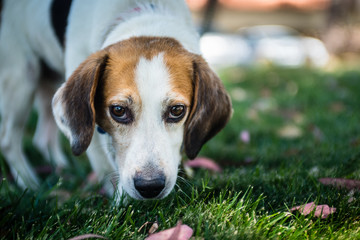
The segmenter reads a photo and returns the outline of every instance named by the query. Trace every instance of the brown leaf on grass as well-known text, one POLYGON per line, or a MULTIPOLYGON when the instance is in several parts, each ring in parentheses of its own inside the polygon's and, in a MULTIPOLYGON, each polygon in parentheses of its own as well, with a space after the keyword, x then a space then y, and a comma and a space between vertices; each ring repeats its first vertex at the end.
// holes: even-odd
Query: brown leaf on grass
POLYGON ((303 135, 302 128, 301 130, 298 126, 290 124, 291 125, 286 125, 281 128, 277 131, 278 136, 283 137, 281 138, 294 139, 301 137, 303 135))
POLYGON ((154 222, 150 222, 148 221, 143 224, 138 230, 138 232, 141 232, 143 228, 147 226, 148 224, 152 224, 148 232, 150 234, 152 234, 156 232, 159 227, 157 220, 154 222))
POLYGON ((330 111, 332 111, 334 113, 341 113, 345 110, 345 106, 344 103, 340 102, 333 102, 330 106, 330 111))
POLYGON ((347 179, 339 178, 320 178, 319 181, 321 183, 328 186, 333 186, 339 188, 344 188, 350 190, 360 190, 360 181, 356 180, 347 179))
POLYGON ((107 239, 107 238, 100 235, 94 234, 83 234, 85 235, 80 235, 72 238, 67 240, 82 240, 91 238, 100 239, 107 239))
POLYGON ((299 155, 301 151, 299 150, 301 149, 295 148, 291 148, 287 150, 283 153, 284 156, 289 157, 295 156, 299 155))
POLYGON ((323 132, 318 126, 314 125, 310 125, 309 128, 309 129, 313 136, 316 141, 321 142, 325 140, 325 136, 323 132))
POLYGON ((220 166, 212 160, 208 158, 203 157, 199 157, 192 160, 188 160, 184 165, 188 167, 197 168, 202 168, 210 170, 216 172, 221 172, 222 170, 220 166))
POLYGON ((354 147, 359 147, 360 145, 360 138, 355 138, 350 141, 350 145, 354 147))
POLYGON ((304 122, 304 117, 303 113, 300 112, 296 110, 292 109, 279 109, 276 113, 282 117, 282 118, 288 122, 292 122, 295 124, 303 124, 304 122))
POLYGON ((239 87, 236 87, 231 90, 230 94, 233 100, 235 100, 239 102, 246 100, 247 96, 246 91, 243 89, 239 87))
POLYGON ((153 234, 154 233, 158 230, 159 226, 157 221, 155 221, 152 225, 148 232, 150 233, 148 234, 153 234))
POLYGON ((315 217, 321 217, 322 219, 326 219, 329 215, 336 212, 336 208, 329 207, 328 205, 317 205, 313 202, 307 204, 294 207, 290 209, 291 212, 298 211, 303 215, 305 216, 308 215, 313 212, 315 217))
POLYGON ((193 229, 188 226, 184 224, 181 224, 181 221, 179 221, 176 227, 170 228, 157 233, 152 234, 145 239, 146 240, 186 240, 190 239, 193 233, 193 229))
POLYGON ((250 134, 248 130, 244 130, 240 132, 239 138, 242 142, 246 144, 250 143, 250 134))

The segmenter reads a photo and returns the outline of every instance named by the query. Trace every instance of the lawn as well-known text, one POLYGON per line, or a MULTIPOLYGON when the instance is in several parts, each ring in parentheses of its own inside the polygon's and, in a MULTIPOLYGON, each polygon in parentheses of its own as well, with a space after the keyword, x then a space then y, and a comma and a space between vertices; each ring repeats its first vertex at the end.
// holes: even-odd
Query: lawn
POLYGON ((110 199, 101 194, 101 187, 95 184, 89 176, 91 169, 84 156, 76 160, 70 153, 69 147, 65 141, 64 148, 73 167, 63 171, 60 175, 46 173, 48 169, 41 167, 45 164, 40 155, 30 144, 36 118, 35 112, 30 119, 25 143, 26 154, 35 162, 44 181, 40 191, 35 193, 18 189, 8 175, 4 159, 0 157, 2 180, 0 184, 0 239, 67 239, 85 234, 96 234, 111 239, 145 239, 153 222, 158 221, 158 231, 173 227, 180 221, 194 229, 194 239, 360 239, 360 189, 349 189, 326 186, 319 182, 319 178, 342 178, 360 180, 360 70, 343 68, 329 72, 306 67, 298 69, 285 69, 272 66, 262 66, 247 69, 235 68, 224 70, 220 74, 233 100, 234 116, 225 129, 205 145, 200 155, 213 159, 224 169, 220 174, 203 169, 193 169, 192 177, 181 170, 176 188, 166 199, 159 201, 132 201, 126 206, 114 206, 110 199), (290 213, 289 208, 311 202, 336 208, 336 212, 323 219, 310 214, 305 216, 297 212, 290 213), (241 133, 249 135, 250 139, 242 138, 241 133))

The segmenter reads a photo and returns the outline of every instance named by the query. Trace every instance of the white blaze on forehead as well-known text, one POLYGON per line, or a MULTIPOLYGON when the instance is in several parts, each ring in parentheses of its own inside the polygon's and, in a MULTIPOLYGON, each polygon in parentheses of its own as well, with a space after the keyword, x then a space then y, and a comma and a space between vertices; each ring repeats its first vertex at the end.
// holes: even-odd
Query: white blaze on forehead
POLYGON ((169 98, 175 99, 179 99, 178 94, 173 95, 172 90, 171 75, 166 64, 164 57, 164 53, 160 53, 150 59, 141 56, 137 64, 134 77, 137 90, 140 98, 141 106, 139 106, 139 111, 134 112, 135 124, 132 124, 128 127, 133 127, 129 135, 125 137, 129 144, 126 149, 121 150, 126 153, 124 159, 118 159, 120 166, 120 180, 126 192, 130 194, 132 197, 141 198, 134 186, 134 177, 137 172, 142 174, 146 178, 153 171, 162 172, 166 177, 166 185, 162 195, 165 196, 171 191, 176 183, 178 168, 181 158, 180 151, 183 135, 183 125, 179 124, 175 124, 170 127, 164 122, 163 115, 168 103, 169 98))
POLYGON ((160 112, 161 113, 162 102, 165 100, 167 93, 171 90, 170 85, 170 75, 164 61, 164 54, 160 53, 149 60, 145 58, 140 58, 135 73, 135 79, 141 100, 143 109, 142 108, 143 113, 154 113, 161 118, 160 112))

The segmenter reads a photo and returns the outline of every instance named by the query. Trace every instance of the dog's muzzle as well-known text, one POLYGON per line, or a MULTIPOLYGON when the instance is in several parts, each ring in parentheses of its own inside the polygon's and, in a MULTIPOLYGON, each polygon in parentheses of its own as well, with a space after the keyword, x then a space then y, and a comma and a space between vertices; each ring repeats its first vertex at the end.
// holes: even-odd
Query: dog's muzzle
POLYGON ((162 173, 150 174, 153 176, 145 176, 140 173, 136 172, 134 179, 134 184, 135 188, 143 198, 148 199, 150 199, 158 197, 165 187, 166 178, 164 174, 162 173))

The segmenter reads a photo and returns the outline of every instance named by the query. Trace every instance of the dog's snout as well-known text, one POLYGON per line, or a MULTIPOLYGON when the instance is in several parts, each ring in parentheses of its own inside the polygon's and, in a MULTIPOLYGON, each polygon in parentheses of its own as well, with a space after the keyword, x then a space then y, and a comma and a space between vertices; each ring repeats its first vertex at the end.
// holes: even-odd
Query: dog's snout
POLYGON ((162 191, 165 187, 165 176, 162 174, 157 174, 157 176, 151 179, 145 178, 139 174, 136 174, 134 178, 134 185, 136 189, 140 194, 143 197, 149 199, 157 197, 162 191))

